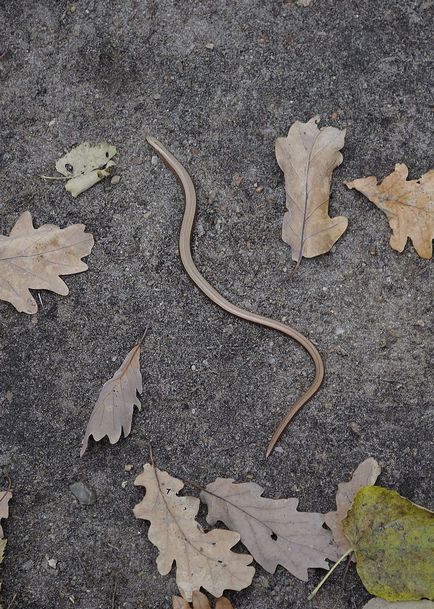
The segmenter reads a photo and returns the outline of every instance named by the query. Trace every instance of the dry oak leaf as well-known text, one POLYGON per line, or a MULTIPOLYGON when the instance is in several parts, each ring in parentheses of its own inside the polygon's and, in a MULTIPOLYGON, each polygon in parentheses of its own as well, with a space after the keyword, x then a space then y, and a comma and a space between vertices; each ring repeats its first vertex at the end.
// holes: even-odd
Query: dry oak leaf
POLYGON ((249 565, 253 558, 248 555, 235 553, 230 549, 240 541, 240 535, 232 531, 215 529, 205 533, 195 518, 199 509, 200 501, 193 497, 177 496, 185 484, 172 476, 148 463, 141 474, 136 479, 134 484, 146 487, 146 494, 143 500, 134 507, 134 516, 151 522, 148 534, 150 541, 160 549, 156 564, 161 575, 167 575, 176 561, 176 581, 181 594, 186 600, 191 601, 194 590, 198 590, 202 587, 215 597, 221 597, 225 589, 240 590, 250 585, 254 575, 255 569, 249 565))
POLYGON ((3 530, 1 526, 1 520, 8 518, 9 512, 9 508, 8 504, 12 496, 12 492, 8 490, 4 491, 0 491, 0 539, 2 539, 4 535, 3 530))
POLYGON ((255 483, 235 483, 233 479, 217 478, 215 482, 209 484, 201 494, 201 500, 208 505, 207 523, 213 525, 218 521, 223 522, 227 527, 238 532, 241 537, 241 541, 260 565, 270 573, 274 573, 279 564, 303 581, 308 581, 308 568, 329 568, 326 558, 336 560, 339 556, 331 543, 331 533, 323 528, 324 518, 322 514, 297 511, 298 499, 294 498, 275 500, 261 497, 264 489, 255 483))
POLYGON ((342 163, 343 157, 339 150, 344 147, 345 131, 332 127, 317 128, 318 117, 314 117, 305 124, 297 121, 290 127, 287 138, 281 137, 276 140, 275 150, 277 161, 285 176, 286 204, 289 211, 285 213, 283 221, 282 239, 291 246, 292 259, 299 265, 303 257, 314 257, 328 252, 345 231, 349 220, 342 216, 331 218, 328 214, 328 208, 332 170, 342 163))
POLYGON ((345 183, 349 189, 355 188, 363 194, 387 215, 392 233, 390 240, 390 246, 395 250, 401 253, 404 249, 408 238, 410 238, 418 255, 423 258, 430 259, 433 252, 432 241, 434 237, 434 170, 430 170, 418 180, 407 181, 408 169, 405 164, 396 164, 393 172, 384 178, 379 185, 375 176, 358 179, 345 183))
POLYGON ((337 548, 340 555, 342 555, 350 549, 351 545, 344 534, 342 526, 342 521, 347 515, 356 494, 362 487, 374 485, 381 472, 381 468, 375 458, 369 457, 360 464, 354 472, 349 482, 342 482, 338 484, 338 489, 336 495, 336 504, 337 510, 329 512, 325 515, 325 523, 331 529, 333 536, 333 540, 337 548))
POLYGON ((141 339, 126 356, 122 364, 113 377, 104 384, 102 388, 95 406, 90 417, 82 444, 80 456, 84 455, 91 435, 95 441, 99 441, 107 435, 111 444, 115 444, 120 439, 122 430, 125 438, 130 434, 131 430, 134 407, 142 408, 137 394, 141 394, 143 389, 140 361, 141 348, 146 332, 141 339))
MULTIPOLYGON (((3 562, 4 556, 5 551, 7 543, 7 540, 2 538, 1 540, 0 538, 0 564, 3 562)), ((1 609, 1 605, 0 604, 0 609, 1 609)), ((1 588, 1 583, 0 586, 1 588)))
POLYGON ((80 259, 90 254, 94 242, 93 235, 84 232, 85 228, 83 224, 75 224, 63 229, 50 223, 34 229, 30 212, 26 211, 18 219, 11 231, 9 236, 0 235, 0 299, 11 303, 18 311, 30 314, 36 313, 38 309, 37 304, 28 289, 42 289, 49 290, 61 295, 67 295, 69 291, 67 285, 60 279, 60 275, 68 275, 86 271, 89 267, 80 259))
MULTIPOLYGON (((199 591, 193 591, 192 596, 192 606, 186 600, 181 597, 173 597, 172 601, 173 605, 173 609, 212 609, 207 597, 199 591)), ((216 602, 215 609, 233 609, 233 607, 229 600, 224 597, 220 597, 216 602)))

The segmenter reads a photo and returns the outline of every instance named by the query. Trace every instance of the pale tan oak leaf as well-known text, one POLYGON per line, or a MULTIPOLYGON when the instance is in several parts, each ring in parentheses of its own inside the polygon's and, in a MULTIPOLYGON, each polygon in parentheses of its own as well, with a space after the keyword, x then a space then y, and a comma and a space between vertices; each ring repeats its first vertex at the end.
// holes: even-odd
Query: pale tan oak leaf
POLYGON ((248 565, 253 561, 251 556, 234 552, 230 549, 240 541, 240 535, 236 532, 220 529, 214 529, 205 533, 196 520, 200 502, 197 498, 178 495, 184 485, 182 481, 173 477, 150 464, 146 464, 142 473, 135 479, 135 484, 146 488, 145 498, 134 509, 134 515, 138 518, 150 521, 148 536, 150 540, 160 551, 156 562, 159 573, 166 576, 171 570, 174 562, 176 563, 176 581, 181 594, 187 601, 192 601, 193 591, 198 590, 202 587, 215 597, 221 597, 225 589, 242 590, 251 584, 255 569, 248 565))
POLYGON ((347 515, 356 494, 362 487, 374 485, 381 472, 381 467, 374 458, 370 457, 365 460, 357 467, 349 481, 339 483, 336 495, 336 511, 332 511, 325 514, 325 523, 331 529, 334 543, 336 546, 340 555, 342 555, 350 549, 351 545, 343 533, 342 522, 347 515))
POLYGON ((103 437, 107 436, 111 444, 115 444, 120 438, 123 430, 124 437, 128 436, 131 430, 134 406, 141 408, 141 404, 137 394, 141 394, 143 389, 142 377, 140 367, 141 346, 145 337, 146 331, 141 339, 126 356, 122 364, 111 379, 106 382, 103 386, 89 420, 81 446, 80 457, 84 454, 88 445, 89 439, 92 435, 95 441, 100 441, 103 437))
POLYGON ((339 557, 333 545, 330 532, 323 527, 324 519, 323 514, 297 511, 298 498, 280 499, 262 498, 263 488, 255 483, 235 483, 233 479, 217 478, 213 483, 209 484, 201 494, 201 500, 208 505, 207 522, 212 525, 219 521, 240 534, 241 540, 256 561, 268 572, 274 573, 279 564, 302 581, 308 581, 308 568, 329 568, 326 559, 335 560, 339 557))
POLYGON ((348 224, 348 218, 341 216, 330 218, 328 211, 332 173, 334 169, 342 163, 343 158, 339 150, 344 147, 345 131, 332 127, 317 128, 319 117, 314 117, 306 123, 296 121, 289 130, 287 137, 281 137, 276 140, 275 149, 277 161, 285 176, 286 202, 288 210, 284 216, 282 234, 283 240, 291 246, 292 259, 297 262, 297 268, 303 257, 314 257, 328 252, 345 231, 348 224))
POLYGON ((358 190, 386 214, 392 233, 390 240, 390 246, 399 253, 404 250, 408 238, 410 238, 418 255, 426 260, 432 258, 433 250, 432 241, 434 237, 434 170, 430 170, 417 180, 407 180, 408 170, 406 164, 396 164, 393 172, 384 178, 382 182, 378 184, 375 176, 358 179, 345 183, 348 188, 358 190))
POLYGON ((5 491, 0 491, 0 539, 2 539, 4 535, 3 530, 1 526, 1 520, 8 518, 9 514, 9 502, 12 497, 12 493, 9 489, 5 491))
POLYGON ((30 289, 47 290, 66 296, 69 292, 67 285, 60 279, 60 275, 69 275, 86 271, 89 267, 80 259, 90 254, 94 242, 93 235, 84 232, 85 228, 83 224, 75 224, 63 229, 50 223, 34 229, 30 212, 26 211, 18 219, 11 231, 9 236, 0 236, 0 299, 11 303, 18 311, 33 314, 37 312, 38 306, 31 294, 30 289))
MULTIPOLYGON (((192 596, 192 604, 190 605, 186 600, 181 597, 173 597, 172 602, 172 609, 212 609, 209 601, 205 595, 199 591, 193 591, 192 596)), ((216 602, 215 609, 233 609, 233 607, 229 600, 224 597, 220 597, 216 602)))

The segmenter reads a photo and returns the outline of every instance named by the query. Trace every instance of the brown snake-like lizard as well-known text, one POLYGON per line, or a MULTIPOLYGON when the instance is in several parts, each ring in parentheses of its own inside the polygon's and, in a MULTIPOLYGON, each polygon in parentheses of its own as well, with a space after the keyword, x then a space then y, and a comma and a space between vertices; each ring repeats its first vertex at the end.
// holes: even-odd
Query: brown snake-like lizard
POLYGON ((266 458, 271 453, 281 435, 291 420, 302 407, 318 390, 324 377, 324 364, 318 351, 311 341, 293 328, 280 322, 245 310, 231 303, 212 287, 200 273, 193 260, 191 252, 191 239, 196 210, 196 192, 192 181, 188 173, 181 163, 156 139, 150 136, 146 138, 151 146, 172 171, 182 184, 185 196, 185 209, 180 232, 179 243, 179 250, 182 263, 187 273, 200 290, 204 293, 216 304, 224 310, 242 319, 277 330, 297 341, 310 355, 315 365, 315 379, 303 395, 296 401, 277 427, 267 447, 266 458))

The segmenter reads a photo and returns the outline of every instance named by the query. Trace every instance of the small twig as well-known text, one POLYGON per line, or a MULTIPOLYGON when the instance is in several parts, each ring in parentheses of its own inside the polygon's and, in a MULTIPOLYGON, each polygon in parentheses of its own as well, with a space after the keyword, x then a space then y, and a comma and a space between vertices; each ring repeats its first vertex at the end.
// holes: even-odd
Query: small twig
POLYGON ((197 483, 191 480, 184 478, 183 479, 184 484, 191 486, 202 492, 206 492, 209 494, 213 495, 213 493, 211 493, 204 488, 204 487, 197 483))
POLYGON ((80 566, 85 574, 88 576, 89 576, 89 571, 87 567, 83 562, 81 559, 81 558, 77 551, 74 550, 74 553, 80 566))
POLYGON ((113 576, 114 580, 113 590, 112 597, 112 609, 115 609, 116 596, 117 586, 117 576, 115 575, 113 576))
POLYGON ((141 346, 147 334, 148 330, 150 326, 150 324, 149 323, 146 327, 142 336, 136 345, 141 346))
POLYGON ((68 177, 64 176, 50 176, 40 175, 38 176, 42 179, 49 180, 67 180, 71 179, 72 176, 68 177))
POLYGON ((6 609, 12 609, 12 608, 15 603, 15 601, 17 597, 17 593, 14 593, 12 598, 6 609))

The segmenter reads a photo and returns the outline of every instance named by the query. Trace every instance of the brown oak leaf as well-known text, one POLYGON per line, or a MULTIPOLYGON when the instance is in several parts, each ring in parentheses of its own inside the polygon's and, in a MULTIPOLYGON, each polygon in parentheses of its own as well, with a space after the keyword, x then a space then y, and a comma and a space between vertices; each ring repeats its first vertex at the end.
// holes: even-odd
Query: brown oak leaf
POLYGON ((69 292, 67 285, 60 279, 60 275, 68 275, 86 271, 88 267, 80 258, 90 254, 94 241, 92 235, 84 232, 84 225, 76 224, 63 229, 50 223, 34 229, 30 212, 26 211, 18 219, 11 231, 9 236, 0 236, 0 299, 11 303, 18 311, 32 314, 37 312, 38 307, 29 290, 34 289, 44 289, 66 296, 69 292))
POLYGON ((422 258, 428 259, 432 258, 433 250, 432 241, 434 237, 434 170, 430 170, 417 180, 407 180, 408 170, 406 164, 396 164, 393 172, 384 178, 379 185, 375 176, 358 179, 345 183, 350 190, 354 188, 363 194, 386 214, 392 233, 390 240, 390 246, 395 250, 401 253, 404 249, 408 238, 410 238, 418 255, 422 258))
POLYGON ((223 522, 227 527, 238 532, 241 537, 241 541, 251 553, 255 560, 268 572, 274 573, 279 564, 304 582, 308 580, 308 568, 329 568, 325 558, 335 560, 339 557, 331 543, 331 534, 323 527, 324 517, 321 513, 297 512, 298 499, 294 498, 276 500, 262 497, 263 488, 254 483, 235 483, 233 479, 217 478, 214 483, 209 484, 201 494, 201 500, 208 505, 207 523, 213 525, 218 521, 223 522))
POLYGON ((336 502, 337 510, 325 514, 325 523, 331 529, 333 536, 333 540, 337 548, 340 555, 342 555, 349 550, 351 546, 343 532, 342 521, 346 517, 355 496, 359 489, 365 486, 374 485, 381 472, 381 468, 375 458, 369 457, 358 466, 354 472, 349 482, 342 482, 338 484, 338 490, 336 496, 336 502))
POLYGON ((113 377, 104 384, 102 388, 95 406, 90 417, 82 444, 80 456, 84 455, 91 435, 95 441, 99 441, 107 435, 111 444, 118 442, 123 431, 126 438, 131 431, 134 406, 141 407, 140 401, 137 394, 141 394, 143 389, 140 362, 141 347, 146 331, 141 339, 126 356, 122 364, 113 377))
POLYGON ((342 163, 343 157, 339 150, 344 147, 345 131, 332 127, 317 128, 318 117, 314 117, 305 124, 297 120, 290 128, 287 137, 281 137, 276 140, 275 150, 278 163, 285 175, 286 203, 288 210, 284 215, 282 235, 283 240, 291 246, 292 259, 299 265, 303 257, 314 257, 328 252, 345 231, 349 220, 342 216, 331 218, 328 214, 331 178, 333 170, 342 163))
POLYGON ((4 535, 3 530, 1 526, 1 520, 8 518, 9 512, 9 505, 8 507, 9 502, 12 497, 12 492, 8 490, 4 491, 0 491, 0 539, 2 539, 4 535))
POLYGON ((240 539, 240 535, 233 531, 214 529, 205 533, 195 519, 201 502, 197 498, 178 495, 184 485, 182 481, 172 477, 167 473, 150 464, 146 464, 142 473, 135 479, 135 485, 145 486, 146 494, 143 500, 133 508, 135 517, 150 521, 148 536, 150 540, 159 550, 157 565, 160 574, 165 575, 171 571, 173 563, 176 562, 176 581, 181 594, 186 600, 191 601, 194 592, 202 587, 215 597, 221 597, 225 589, 240 590, 250 585, 255 569, 249 565, 253 559, 250 555, 234 553, 231 549, 240 539))

